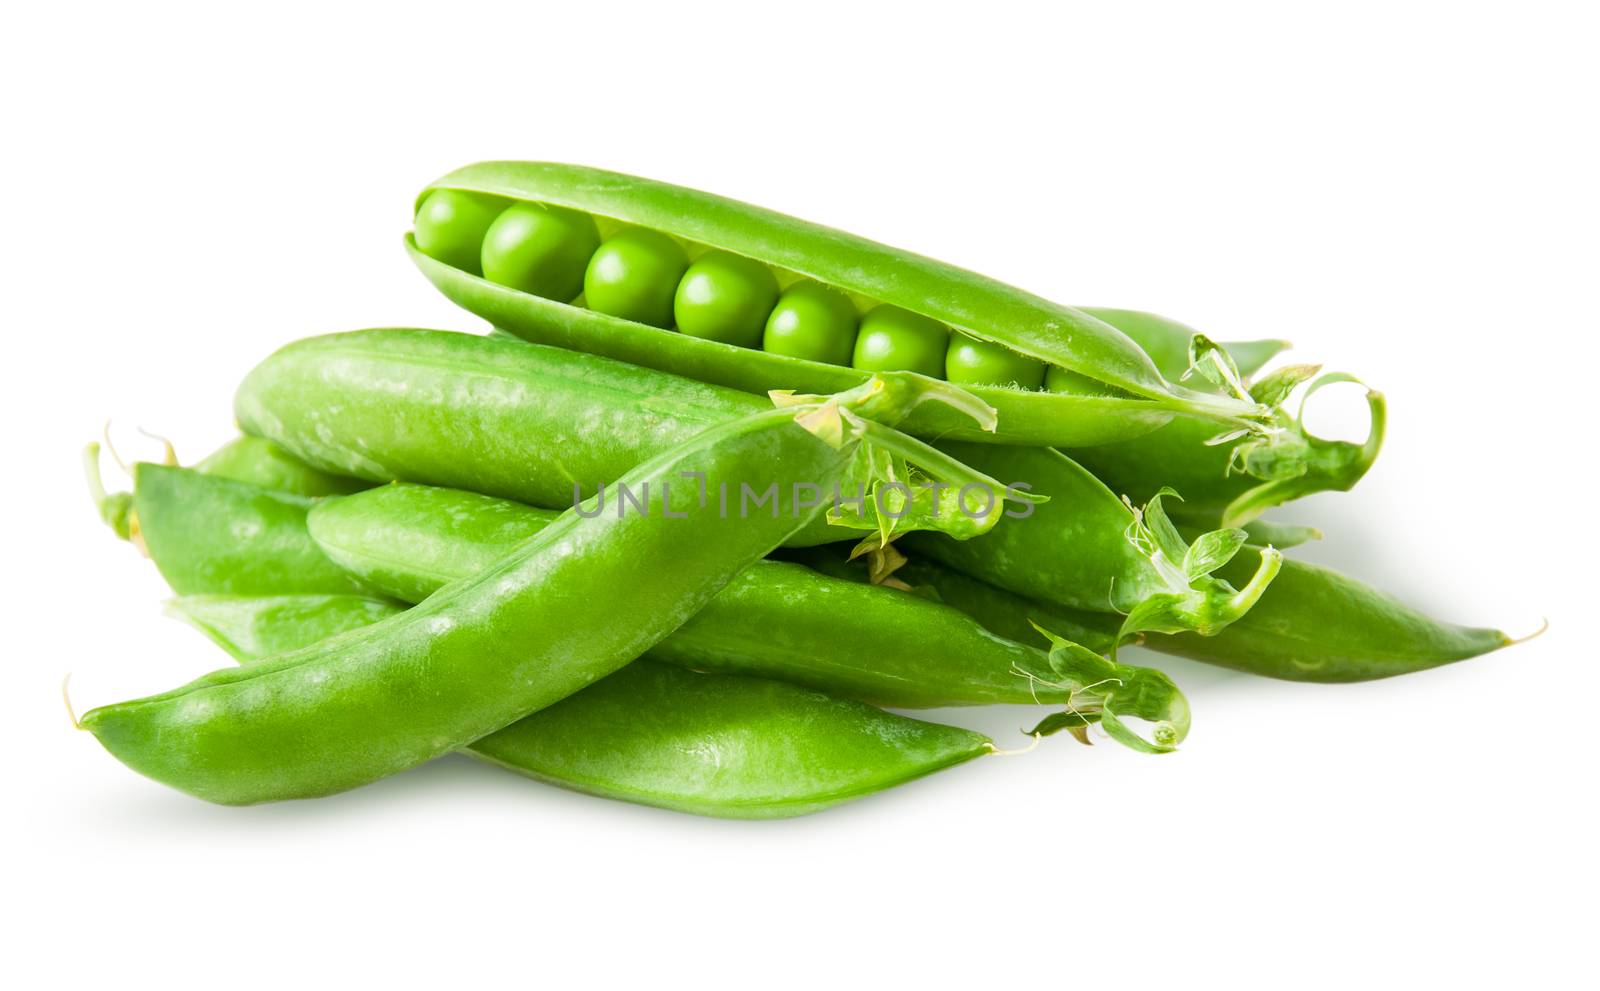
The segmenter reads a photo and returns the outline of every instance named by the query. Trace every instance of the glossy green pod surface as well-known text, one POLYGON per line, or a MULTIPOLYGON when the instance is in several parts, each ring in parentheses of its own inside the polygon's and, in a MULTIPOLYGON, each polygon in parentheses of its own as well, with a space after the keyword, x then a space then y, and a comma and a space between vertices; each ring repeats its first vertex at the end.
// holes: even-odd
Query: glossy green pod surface
MULTIPOLYGON (((892 304, 1050 364, 1075 371, 1109 387, 1097 395, 1061 395, 975 385, 974 392, 999 411, 999 430, 988 436, 936 407, 916 412, 905 428, 922 435, 1005 443, 1084 446, 1146 433, 1179 412, 1214 419, 1257 418, 1267 410, 1247 401, 1198 392, 1165 380, 1142 349, 1099 319, 961 269, 838 231, 702 192, 590 168, 547 163, 486 162, 453 172, 425 190, 451 189, 581 210, 609 224, 645 227, 705 248, 726 251, 765 263, 793 277, 810 278, 867 302, 892 304)), ((867 372, 671 333, 500 286, 422 254, 408 234, 406 241, 414 262, 449 299, 495 324, 532 341, 579 349, 747 391, 789 390, 828 394, 861 383, 867 372)))
POLYGON ((344 475, 325 472, 304 463, 270 441, 259 437, 245 435, 236 438, 194 465, 194 469, 204 474, 233 480, 288 494, 307 497, 348 494, 369 487, 370 482, 344 475))
POLYGON ((883 379, 838 403, 766 411, 717 427, 647 462, 624 477, 636 491, 649 491, 646 510, 636 515, 565 515, 487 570, 440 591, 421 606, 346 635, 245 669, 218 671, 168 693, 91 710, 80 722, 117 758, 141 773, 210 801, 235 804, 327 794, 369 782, 472 742, 583 687, 635 658, 694 614, 736 573, 768 553, 799 525, 789 518, 731 518, 694 503, 693 492, 668 488, 684 471, 784 485, 800 476, 825 482, 842 474, 859 440, 856 433, 829 434, 840 407, 891 419, 919 395, 907 379, 883 379))
MULTIPOLYGON (((729 675, 699 674, 641 659, 578 693, 466 747, 464 752, 550 784, 605 797, 709 816, 758 819, 798 816, 883 790, 990 752, 993 744, 979 733, 904 717, 769 680, 729 675)), ((170 607, 245 664, 366 625, 400 608, 381 601, 354 596, 301 596, 282 598, 207 597, 179 598, 170 607)))
POLYGON ((474 743, 468 752, 538 780, 586 793, 709 816, 764 819, 802 815, 883 790, 994 751, 988 738, 978 733, 901 716, 779 682, 731 675, 698 673, 641 660, 576 695, 474 743))
MULTIPOLYGON (((547 508, 566 508, 615 480, 634 465, 717 424, 770 407, 767 399, 585 354, 500 338, 434 331, 383 328, 300 340, 274 353, 248 373, 236 395, 235 412, 243 430, 268 439, 320 469, 376 481, 403 480, 488 493, 547 508)), ((916 506, 894 521, 897 528, 934 528, 964 537, 987 529, 990 523, 930 505, 928 491, 919 487, 916 506)), ((836 486, 818 485, 810 495, 833 508, 835 492, 847 500, 875 490, 883 469, 858 459, 836 486)), ((862 537, 859 521, 839 527, 820 514, 801 514, 806 525, 790 538, 794 546, 862 537)), ((944 454, 908 438, 894 444, 924 470, 935 471, 944 454)), ((917 388, 955 399, 964 410, 980 411, 971 396, 944 384, 916 376, 917 388)))
POLYGON ((343 593, 364 591, 364 585, 329 560, 308 536, 304 525, 311 499, 178 467, 139 462, 134 467, 132 529, 170 586, 179 594, 270 595, 292 593, 343 593))
MULTIPOLYGON (((1276 578, 1249 612, 1215 635, 1145 633, 1141 643, 1150 649, 1263 676, 1298 681, 1332 683, 1363 681, 1411 673, 1486 654, 1514 642, 1500 630, 1457 625, 1435 620, 1380 590, 1337 571, 1286 558, 1276 578)), ((895 574, 914 587, 933 589, 942 601, 969 614, 998 635, 1033 643, 1034 623, 1097 649, 1116 636, 1122 619, 1113 614, 1076 609, 1006 591, 934 562, 914 559, 895 574)), ((1226 580, 1245 581, 1259 566, 1262 549, 1248 546, 1217 573, 1226 580)), ((804 552, 809 560, 832 558, 829 573, 851 574, 834 550, 819 548, 804 552)))
MULTIPOLYGON (((1248 615, 1212 638, 1184 634, 1148 637, 1146 647, 1253 673, 1291 680, 1321 682, 1349 682, 1391 677, 1478 656, 1511 644, 1514 640, 1499 630, 1464 626, 1436 621, 1388 594, 1335 571, 1299 561, 1287 560, 1275 581, 1248 615)), ((1220 573, 1236 580, 1247 573, 1262 552, 1248 547, 1220 573)))
POLYGON ((406 605, 387 599, 351 594, 292 594, 268 596, 204 595, 180 596, 168 603, 168 613, 183 619, 205 634, 237 661, 257 661, 313 645, 336 635, 368 626, 403 612, 406 605))
POLYGON ((1246 582, 1240 586, 1211 575, 1244 542, 1244 531, 1214 531, 1185 543, 1165 516, 1162 501, 1156 498, 1139 510, 1125 503, 1082 467, 1055 450, 991 445, 945 444, 954 456, 998 478, 1025 484, 1051 499, 1022 516, 1007 516, 981 538, 961 543, 941 539, 935 534, 908 534, 901 540, 904 547, 1013 592, 1075 608, 1125 615, 1124 632, 1193 630, 1209 635, 1245 614, 1274 578, 1282 555, 1268 550, 1246 582))
MULTIPOLYGON (((1044 651, 994 635, 960 610, 888 588, 826 576, 797 563, 763 560, 740 573, 694 617, 650 650, 646 656, 691 668, 768 677, 837 695, 902 708, 1003 703, 1071 703, 1091 721, 1114 692, 1087 688, 1098 676, 1063 680, 1044 651)), ((448 582, 480 571, 550 523, 556 514, 469 492, 398 483, 320 504, 309 517, 310 532, 324 552, 367 584, 405 601, 419 602, 448 582)), ((1165 675, 1126 667, 1118 674, 1142 701, 1141 717, 1185 723, 1186 702, 1165 675)))
POLYGON ((635 465, 718 424, 772 407, 765 398, 622 364, 579 352, 451 332, 404 329, 374 329, 306 338, 280 348, 248 373, 236 393, 235 413, 244 431, 270 440, 318 469, 378 482, 401 480, 475 490, 549 508, 573 506, 575 483, 587 498, 635 465))

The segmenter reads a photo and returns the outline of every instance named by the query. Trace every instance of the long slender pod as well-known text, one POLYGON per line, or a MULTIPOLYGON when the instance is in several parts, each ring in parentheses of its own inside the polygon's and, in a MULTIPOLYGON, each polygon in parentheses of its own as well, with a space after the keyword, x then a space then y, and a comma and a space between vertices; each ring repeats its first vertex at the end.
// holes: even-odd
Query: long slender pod
MULTIPOLYGON (((419 330, 370 330, 310 339, 283 348, 254 369, 241 386, 235 406, 242 426, 319 467, 378 480, 399 479, 483 492, 549 508, 571 505, 574 490, 614 477, 670 439, 740 414, 754 398, 669 374, 631 367, 585 354, 497 339, 419 330)), ((1223 537, 1206 537, 1195 554, 1166 545, 1163 557, 1135 525, 1139 518, 1110 491, 1061 455, 1045 449, 971 444, 944 448, 984 459, 996 480, 1022 483, 1051 501, 1035 507, 1032 518, 1000 519, 971 555, 1012 561, 1035 581, 1012 589, 1090 608, 1140 612, 1146 628, 1213 629, 1240 613, 1270 576, 1270 561, 1246 588, 1230 589, 1205 577, 1229 549, 1223 537)), ((901 524, 951 528, 967 518, 1003 501, 992 489, 989 500, 964 498, 959 489, 944 489, 934 519, 915 515, 901 524)), ((792 546, 827 542, 850 532, 813 525, 788 543, 792 546)), ((974 571, 1001 585, 1002 577, 974 571)))
POLYGON ((277 491, 305 497, 347 494, 369 487, 372 482, 344 475, 322 471, 301 461, 267 439, 245 435, 234 439, 194 465, 195 469, 204 474, 246 483, 277 491))
MULTIPOLYGON (((1027 627, 1020 642, 995 636, 963 611, 886 588, 823 575, 797 564, 761 560, 734 578, 702 611, 646 653, 651 657, 694 668, 771 677, 828 693, 901 708, 999 703, 1058 703, 1091 724, 1107 709, 1170 725, 1169 745, 1181 742, 1188 723, 1188 706, 1176 687, 1161 673, 1101 659, 1108 646, 1095 639, 1094 650, 1034 647, 1036 631, 1027 627)), ((231 580, 200 587, 205 594, 184 596, 190 610, 207 609, 210 629, 231 653, 281 653, 286 645, 266 652, 262 638, 275 629, 340 622, 351 609, 358 620, 395 601, 418 602, 453 580, 482 571, 561 514, 459 490, 400 483, 318 503, 312 514, 263 518, 256 512, 257 488, 174 467, 157 493, 163 503, 149 521, 151 556, 164 574, 189 575, 225 572, 231 580), (350 573, 360 587, 390 598, 322 594, 315 571, 297 584, 298 564, 312 553, 350 573), (207 542, 187 538, 181 506, 202 503, 215 523, 207 542), (270 587, 272 597, 247 600, 260 605, 236 613, 230 588, 270 587)), ((1050 630, 1076 642, 1075 628, 1050 630)))
MULTIPOLYGON (((596 795, 704 815, 733 818, 776 818, 805 814, 886 789, 993 751, 993 744, 982 735, 954 727, 912 719, 769 680, 731 675, 702 675, 641 659, 574 695, 467 746, 464 752, 550 784, 596 795)), ((269 597, 199 596, 178 598, 169 607, 245 664, 365 626, 402 610, 391 602, 350 595, 269 597)))
MULTIPOLYGON (((1249 612, 1215 635, 1145 633, 1140 644, 1155 650, 1264 676, 1299 681, 1332 683, 1362 681, 1407 674, 1486 654, 1515 642, 1501 630, 1458 625, 1433 619, 1383 591, 1330 569, 1286 557, 1276 578, 1249 612)), ((1105 649, 1123 628, 1121 616, 1075 608, 1002 590, 935 561, 914 558, 895 572, 903 584, 935 595, 940 601, 968 613, 993 632, 1028 643, 1040 626, 1096 649, 1105 649)), ((867 581, 866 567, 827 547, 801 552, 807 562, 834 575, 867 581)), ((1248 546, 1218 572, 1221 578, 1244 582, 1260 565, 1263 549, 1248 546)))
MULTIPOLYGON (((673 185, 581 166, 523 162, 487 162, 465 167, 436 181, 419 198, 418 232, 405 238, 415 264, 448 298, 496 325, 533 341, 582 350, 753 392, 781 389, 826 393, 857 385, 868 372, 771 346, 754 349, 752 340, 685 327, 684 297, 697 286, 689 260, 712 256, 718 276, 770 284, 751 326, 757 335, 782 286, 800 282, 844 297, 846 309, 869 311, 883 304, 952 330, 962 339, 988 342, 1032 361, 1066 370, 1101 386, 1078 395, 979 385, 973 389, 999 412, 999 429, 990 435, 933 408, 913 415, 906 427, 923 435, 1005 443, 1081 445, 1134 436, 1165 423, 1176 413, 1247 424, 1268 411, 1245 396, 1221 397, 1169 382, 1133 341, 1096 317, 934 260, 733 200, 673 185), (665 331, 631 308, 602 312, 594 307, 593 284, 584 278, 591 252, 617 231, 641 231, 663 245, 656 257, 679 256, 679 263, 658 265, 667 300, 678 291, 677 332, 665 331), (587 286, 590 306, 572 302, 587 286), (512 265, 497 264, 507 251, 512 265)), ((854 313, 842 317, 854 337, 854 313)))
POLYGON ((1166 492, 1160 492, 1140 510, 1118 498, 1090 473, 1054 449, 952 443, 945 448, 958 458, 969 458, 987 472, 1051 495, 1050 501, 999 521, 990 533, 966 546, 928 534, 907 534, 902 542, 906 547, 1012 592, 1074 608, 1124 615, 1124 636, 1146 631, 1214 633, 1246 614, 1274 579, 1282 559, 1274 549, 1263 552, 1254 571, 1235 584, 1212 574, 1241 548, 1247 535, 1238 529, 1212 531, 1186 543, 1165 515, 1166 492))
MULTIPOLYGON (((304 339, 282 348, 250 371, 238 390, 234 409, 242 428, 322 470, 378 482, 400 480, 468 489, 548 508, 567 508, 647 459, 715 425, 771 407, 769 401, 747 394, 572 351, 471 335, 427 330, 379 329, 304 339)), ((917 488, 918 505, 893 521, 897 528, 931 527, 966 538, 981 528, 951 506, 925 506, 930 492, 917 488)), ((807 492, 818 505, 872 495, 877 466, 858 461, 836 487, 807 492)), ((789 540, 799 546, 860 536, 855 526, 832 525, 819 513, 789 540)))
POLYGON ((694 614, 735 574, 776 547, 804 521, 784 514, 736 519, 698 502, 681 483, 685 473, 783 489, 800 479, 828 485, 842 476, 860 440, 866 416, 894 420, 933 392, 905 376, 881 376, 849 395, 762 412, 714 428, 634 469, 622 479, 645 498, 639 514, 567 514, 478 575, 455 583, 412 610, 315 646, 245 669, 214 672, 172 692, 91 710, 80 723, 120 760, 148 776, 211 801, 235 804, 328 794, 370 782, 481 738, 588 685, 635 658, 694 614))
MULTIPOLYGON (((900 708, 1032 702, 1064 705, 1088 724, 1108 710, 1168 724, 1169 745, 1181 741, 1188 729, 1188 703, 1165 675, 1096 657, 1110 647, 1097 636, 1094 651, 1054 647, 1050 653, 993 634, 959 609, 885 587, 827 576, 797 563, 763 560, 740 573, 694 617, 650 650, 647 656, 692 668, 769 677, 838 695, 900 708)), ((309 516, 310 534, 329 557, 374 588, 404 601, 421 602, 447 582, 478 572, 549 523, 555 514, 464 491, 399 484, 321 503, 309 516)), ((1050 630, 1074 642, 1075 630, 1050 630)), ((1025 642, 1035 643, 1036 630, 1028 629, 1025 642)))

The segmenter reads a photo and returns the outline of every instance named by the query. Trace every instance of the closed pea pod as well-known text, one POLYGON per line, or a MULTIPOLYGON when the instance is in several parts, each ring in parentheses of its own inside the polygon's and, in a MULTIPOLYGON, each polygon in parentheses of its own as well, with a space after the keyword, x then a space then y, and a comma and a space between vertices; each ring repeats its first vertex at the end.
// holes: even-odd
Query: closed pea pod
MULTIPOLYGON (((490 339, 421 331, 367 331, 302 341, 281 350, 250 373, 240 390, 235 409, 244 430, 261 433, 313 464, 378 480, 401 479, 495 494, 551 508, 571 503, 573 483, 617 476, 666 437, 687 434, 747 409, 750 398, 740 393, 566 351, 490 339), (440 424, 450 442, 439 446, 407 424, 440 424)), ((1270 561, 1251 585, 1239 591, 1204 579, 1220 558, 1193 555, 1194 575, 1174 574, 1186 554, 1163 566, 1153 563, 1154 553, 1128 542, 1134 515, 1113 493, 1056 453, 1004 445, 984 445, 996 451, 982 453, 1004 483, 1021 482, 1050 499, 1047 518, 1002 520, 994 491, 943 490, 939 519, 916 518, 902 522, 958 530, 972 513, 1032 545, 1025 552, 1042 560, 1040 574, 1063 579, 1068 596, 1092 608, 1110 608, 1110 587, 1117 582, 1117 607, 1131 611, 1147 596, 1178 596, 1187 603, 1184 622, 1213 628, 1241 612, 1270 577, 1270 561)), ((845 535, 836 527, 807 527, 789 546, 827 542, 845 535)), ((1003 543, 985 539, 968 552, 980 556, 1003 543)))
MULTIPOLYGON (((650 657, 691 668, 769 677, 837 695, 898 707, 1020 703, 1062 704, 1086 726, 1108 709, 1156 723, 1166 749, 1182 741, 1188 726, 1188 705, 1165 675, 1100 659, 1109 644, 1092 641, 1094 653, 1066 648, 1051 652, 992 636, 963 612, 887 588, 829 577, 795 563, 759 561, 738 575, 694 617, 646 653, 650 657)), ((453 580, 479 573, 561 515, 470 492, 406 484, 382 486, 349 498, 325 499, 308 515, 277 517, 263 526, 252 505, 261 492, 188 469, 170 468, 169 492, 209 505, 208 541, 191 539, 180 514, 160 513, 148 525, 152 557, 163 574, 198 574, 226 561, 238 571, 278 576, 270 597, 206 594, 186 596, 184 612, 236 657, 283 652, 283 631, 343 624, 352 616, 363 625, 383 616, 371 611, 394 601, 370 597, 377 594, 418 603, 453 580), (299 565, 310 553, 345 569, 369 595, 314 595, 323 588, 314 570, 299 580, 299 565)), ((1023 639, 1034 644, 1037 631, 1028 627, 1023 639)), ((1076 630, 1051 628, 1077 641, 1076 630)), ((209 585, 205 593, 232 587, 209 585)))
POLYGON ((1246 614, 1271 583, 1281 564, 1281 553, 1264 550, 1253 572, 1238 586, 1211 575, 1237 553, 1247 535, 1241 530, 1217 530, 1184 542, 1165 514, 1166 493, 1159 493, 1139 511, 1122 501, 1087 471, 1058 452, 1049 449, 951 443, 946 449, 1000 478, 1024 481, 1052 498, 1023 516, 1004 517, 982 540, 963 546, 928 535, 907 534, 904 546, 1013 592, 1081 609, 1123 614, 1123 634, 1147 631, 1214 633, 1246 614))
MULTIPOLYGON (((992 636, 960 611, 892 589, 828 577, 798 563, 758 561, 737 576, 695 616, 645 655, 690 668, 770 677, 837 695, 900 708, 1032 702, 1068 705, 1090 723, 1104 707, 1170 726, 1168 745, 1179 743, 1188 729, 1188 706, 1172 682, 1154 672, 1111 664, 1080 651, 1063 656, 992 636), (1121 705, 1121 699, 1138 699, 1135 708, 1121 705)), ((556 514, 469 492, 401 484, 321 503, 309 518, 310 533, 324 552, 368 586, 405 601, 420 602, 448 582, 481 570, 552 521, 556 514)))
MULTIPOLYGON (((641 659, 574 695, 467 746, 463 752, 549 784, 600 796, 708 816, 767 819, 812 813, 993 752, 993 743, 979 733, 899 716, 769 680, 729 675, 703 675, 641 659)), ((247 664, 279 650, 308 646, 330 636, 367 625, 399 608, 353 595, 275 598, 179 598, 171 608, 247 664)))
POLYGON ((389 599, 353 594, 289 594, 269 596, 244 596, 220 594, 181 595, 167 603, 167 612, 197 627, 238 662, 253 662, 307 647, 339 634, 365 627, 403 612, 406 605, 389 599))
MULTIPOLYGON (((235 413, 244 431, 266 437, 315 467, 374 481, 405 480, 484 492, 548 508, 568 507, 647 458, 712 426, 768 407, 765 399, 577 352, 507 340, 433 331, 391 329, 338 334, 298 341, 279 350, 247 374, 236 395, 235 413)), ((935 503, 932 491, 918 487, 915 500, 893 524, 897 529, 933 528, 966 536, 991 525, 935 503)), ((857 522, 835 527, 819 516, 791 538, 792 545, 859 537, 857 522)), ((874 465, 854 464, 838 488, 841 499, 875 492, 874 465)), ((844 505, 847 515, 873 517, 878 500, 867 498, 862 512, 844 505)), ((823 486, 814 495, 833 506, 835 491, 823 486)))
MULTIPOLYGON (((1145 633, 1139 642, 1150 649, 1263 676, 1305 682, 1338 683, 1371 680, 1417 672, 1492 652, 1515 642, 1500 630, 1441 622, 1356 579, 1324 567, 1286 557, 1276 578, 1249 612, 1213 635, 1145 633)), ((1122 631, 1123 619, 1112 613, 1083 610, 1006 591, 928 559, 912 559, 895 576, 911 587, 934 590, 939 600, 970 615, 998 635, 1032 643, 1040 626, 1097 650, 1106 650, 1122 631)), ((803 560, 830 573, 866 581, 865 568, 846 566, 842 557, 827 547, 805 551, 803 560)), ((1219 570, 1219 577, 1243 583, 1260 564, 1263 548, 1247 547, 1219 570)))
POLYGON ((649 492, 646 514, 619 517, 567 514, 484 572, 443 589, 421 606, 321 644, 242 670, 216 672, 169 693, 92 710, 81 721, 118 758, 139 772, 214 802, 243 803, 326 794, 367 783, 471 742, 565 696, 625 664, 693 615, 737 572, 767 553, 799 525, 790 518, 724 519, 670 484, 685 472, 784 484, 799 476, 827 482, 842 474, 872 415, 892 419, 930 393, 911 380, 876 378, 857 393, 751 415, 707 431, 626 474, 635 491, 649 492), (641 582, 639 574, 671 577, 641 582))
MULTIPOLYGON (((1063 366, 1111 387, 1095 395, 1048 395, 997 386, 977 386, 979 396, 999 410, 999 429, 988 437, 947 413, 927 408, 908 418, 906 429, 924 435, 1021 444, 1091 444, 1145 433, 1180 413, 1248 426, 1268 411, 1245 397, 1212 395, 1168 382, 1129 338, 1084 312, 1050 302, 952 266, 734 201, 662 183, 577 166, 504 162, 468 166, 432 186, 584 211, 605 226, 642 226, 676 238, 701 255, 679 286, 678 326, 683 335, 660 335, 639 322, 618 320, 551 296, 517 291, 459 270, 427 254, 408 238, 414 260, 429 279, 454 301, 498 326, 535 342, 570 347, 753 392, 781 389, 827 394, 860 383, 864 373, 821 361, 752 349, 766 313, 736 307, 742 319, 700 323, 684 313, 685 292, 700 285, 694 268, 708 258, 727 268, 735 257, 781 275, 769 288, 809 279, 849 297, 864 311, 885 303, 897 306, 1038 363, 1063 366)), ((775 301, 768 293, 761 296, 767 311, 775 301)))
MULTIPOLYGON (((1362 681, 1419 671, 1491 652, 1515 642, 1502 631, 1441 622, 1425 615, 1388 594, 1335 571, 1300 561, 1287 561, 1274 584, 1246 617, 1212 639, 1187 635, 1153 636, 1146 643, 1153 649, 1245 671, 1290 680, 1320 682, 1362 681)), ((1221 571, 1224 576, 1239 576, 1265 552, 1249 547, 1221 571)))
POLYGON ((370 483, 356 478, 321 471, 302 462, 268 440, 250 436, 240 436, 196 464, 194 469, 203 474, 239 481, 284 493, 307 497, 347 494, 369 487, 370 483))
MULTIPOLYGON (((133 466, 134 492, 107 496, 102 492, 96 468, 90 477, 103 505, 115 500, 122 508, 121 526, 109 520, 120 537, 135 540, 156 563, 164 578, 178 594, 227 594, 259 596, 293 593, 353 593, 367 588, 325 556, 306 532, 306 517, 313 500, 290 492, 278 491, 197 470, 139 462, 133 466)), ((231 451, 227 463, 231 468, 239 463, 239 452, 231 451)), ((261 464, 259 448, 249 460, 261 464)))

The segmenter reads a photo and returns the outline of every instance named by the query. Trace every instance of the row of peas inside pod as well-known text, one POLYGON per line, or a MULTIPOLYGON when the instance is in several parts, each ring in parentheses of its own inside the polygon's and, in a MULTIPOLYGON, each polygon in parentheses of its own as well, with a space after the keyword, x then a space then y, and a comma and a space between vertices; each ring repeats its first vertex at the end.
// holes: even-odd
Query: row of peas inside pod
POLYGON ((863 302, 822 283, 777 272, 764 263, 727 251, 703 248, 654 230, 626 225, 604 234, 592 215, 545 203, 515 202, 455 189, 436 189, 423 198, 416 215, 414 236, 419 249, 434 259, 503 286, 561 302, 577 303, 600 313, 699 338, 867 371, 910 371, 960 384, 1010 386, 1030 391, 1081 392, 1086 380, 1078 374, 1027 357, 999 344, 956 333, 942 323, 892 305, 863 302))

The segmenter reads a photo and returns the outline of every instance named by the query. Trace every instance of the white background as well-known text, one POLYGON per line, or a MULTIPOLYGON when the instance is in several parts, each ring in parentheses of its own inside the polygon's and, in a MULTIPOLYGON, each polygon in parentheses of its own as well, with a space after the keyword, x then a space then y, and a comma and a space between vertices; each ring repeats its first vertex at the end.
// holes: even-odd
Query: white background
MULTIPOLYGON (((1502 981, 1570 987, 1590 965, 1595 891, 1592 459, 1597 256, 1594 23, 1550 4, 1092 5, 1013 14, 1008 5, 581 5, 456 5, 30 6, 9 12, 3 51, 4 499, 5 966, 30 986, 136 975, 171 987, 380 980, 462 987, 617 981, 847 985, 922 977, 970 986, 1391 986, 1502 981), (228 438, 235 381, 280 342, 311 333, 387 324, 476 328, 413 272, 400 247, 415 191, 452 167, 493 156, 578 161, 713 189, 959 263, 1068 302, 1151 308, 1225 338, 1290 337, 1301 358, 1356 372, 1390 396, 1393 426, 1385 455, 1356 494, 1311 498, 1286 515, 1327 531, 1306 556, 1351 570, 1446 618, 1550 634, 1500 654, 1389 683, 1336 687, 1269 683, 1174 663, 1197 713, 1183 752, 1161 759, 1055 739, 1025 759, 988 759, 811 819, 750 825, 697 819, 574 796, 453 758, 331 800, 246 809, 212 808, 128 773, 66 719, 56 689, 69 670, 79 708, 161 689, 223 663, 209 643, 159 613, 165 590, 151 567, 99 526, 79 479, 77 452, 113 416, 131 453, 150 455, 131 427, 166 432, 189 460, 228 438)), ((1008 736, 1029 714, 997 710, 938 715, 1008 736)), ((1319 413, 1330 430, 1359 431, 1350 392, 1319 413)))

